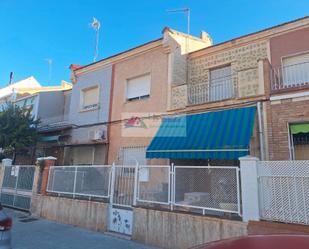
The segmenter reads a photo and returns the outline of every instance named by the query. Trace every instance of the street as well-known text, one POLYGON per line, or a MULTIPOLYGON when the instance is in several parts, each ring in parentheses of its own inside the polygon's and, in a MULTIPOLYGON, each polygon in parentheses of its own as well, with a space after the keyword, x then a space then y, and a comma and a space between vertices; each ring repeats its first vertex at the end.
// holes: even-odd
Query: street
POLYGON ((28 214, 8 209, 6 209, 7 214, 13 218, 13 222, 12 237, 13 237, 12 244, 13 249, 72 249, 87 249, 85 248, 94 249, 110 248, 121 249, 125 248, 144 249, 148 249, 155 248, 140 244, 130 240, 122 239, 108 235, 79 228, 69 225, 62 224, 42 219, 35 219, 29 216, 28 214))

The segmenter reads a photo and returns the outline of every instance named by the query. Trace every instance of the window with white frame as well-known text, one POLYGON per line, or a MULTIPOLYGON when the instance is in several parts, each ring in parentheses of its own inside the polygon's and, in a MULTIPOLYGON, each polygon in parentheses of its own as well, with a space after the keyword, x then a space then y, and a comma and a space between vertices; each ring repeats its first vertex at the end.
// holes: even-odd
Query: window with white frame
POLYGON ((308 84, 309 82, 309 53, 303 53, 305 54, 300 54, 292 56, 290 56, 282 58, 282 69, 283 85, 286 86, 296 85, 303 84, 308 84))
POLYGON ((309 123, 297 123, 295 124, 291 124, 289 125, 290 139, 290 146, 292 159, 297 160, 309 160, 309 123))
POLYGON ((81 110, 89 110, 97 108, 99 103, 99 87, 97 86, 89 88, 83 89, 82 88, 81 95, 81 110))
POLYGON ((210 69, 210 81, 208 95, 209 93, 209 101, 214 101, 231 98, 234 96, 234 89, 232 81, 231 72, 231 67, 230 65, 218 68, 210 69))
POLYGON ((126 100, 128 101, 137 100, 145 98, 148 98, 150 95, 151 79, 150 74, 146 74, 148 75, 145 75, 137 77, 130 79, 127 80, 126 93, 126 100))

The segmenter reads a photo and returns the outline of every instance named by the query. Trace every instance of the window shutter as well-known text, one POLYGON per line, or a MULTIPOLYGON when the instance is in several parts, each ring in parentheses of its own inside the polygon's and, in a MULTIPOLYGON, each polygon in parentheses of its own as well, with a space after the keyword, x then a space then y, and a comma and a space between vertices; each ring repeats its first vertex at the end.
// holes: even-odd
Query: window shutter
POLYGON ((88 106, 93 106, 98 104, 99 100, 99 94, 98 87, 94 87, 96 88, 92 88, 84 90, 83 91, 83 106, 84 108, 88 106))
POLYGON ((127 99, 133 99, 145 96, 149 96, 150 94, 150 75, 145 75, 143 76, 131 79, 130 78, 127 82, 127 99))

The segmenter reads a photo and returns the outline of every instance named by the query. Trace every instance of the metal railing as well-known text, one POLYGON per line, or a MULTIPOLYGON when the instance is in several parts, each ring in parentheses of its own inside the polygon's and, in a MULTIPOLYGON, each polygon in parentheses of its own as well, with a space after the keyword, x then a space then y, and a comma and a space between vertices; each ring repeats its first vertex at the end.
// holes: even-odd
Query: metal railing
POLYGON ((292 65, 276 67, 273 67, 271 71, 271 89, 274 90, 289 89, 287 88, 299 87, 307 85, 309 85, 309 62, 303 62, 305 63, 301 63, 292 65))
POLYGON ((136 204, 136 193, 137 185, 136 187, 137 179, 137 166, 131 165, 125 166, 127 165, 113 165, 112 169, 111 180, 110 178, 111 183, 110 204, 123 207, 131 207, 136 204))
POLYGON ((16 208, 26 210, 30 210, 32 192, 35 170, 35 166, 31 165, 12 165, 10 166, 4 166, 4 172, 2 185, 1 190, 1 198, 0 198, 2 205, 16 208))
POLYGON ((73 197, 80 196, 92 197, 103 198, 108 198, 109 194, 110 182, 111 166, 107 165, 93 165, 89 166, 56 166, 50 167, 49 172, 48 184, 47 188, 47 192, 68 195, 72 195, 73 197))
POLYGON ((188 87, 188 102, 190 105, 199 104, 215 101, 218 101, 235 97, 235 92, 233 83, 232 78, 232 76, 226 76, 228 77, 223 77, 219 79, 213 80, 207 83, 195 84, 189 84, 188 87))
POLYGON ((172 192, 172 205, 199 209, 203 209, 203 215, 207 211, 216 211, 228 213, 235 213, 241 216, 240 200, 239 167, 225 166, 174 166, 172 192))
POLYGON ((260 215, 262 219, 268 220, 292 223, 309 224, 309 161, 261 161, 258 166, 259 204, 260 202, 260 215))
POLYGON ((241 216, 240 197, 239 168, 232 166, 191 166, 147 165, 108 165, 98 166, 93 165, 89 166, 54 166, 50 168, 47 192, 73 197, 74 198, 79 196, 96 197, 107 199, 112 205, 125 207, 157 205, 164 205, 172 210, 177 207, 190 209, 190 211, 198 209, 204 214, 212 212, 231 213, 237 214, 241 216))
POLYGON ((139 177, 143 174, 148 176, 143 181, 139 178, 137 198, 137 205, 142 206, 147 206, 150 204, 159 204, 168 206, 172 210, 176 208, 186 208, 186 211, 193 211, 196 209, 201 210, 203 214, 209 213, 213 214, 224 213, 234 213, 241 216, 240 193, 239 168, 231 166, 172 166, 167 165, 163 166, 141 166, 139 169, 139 177), (148 172, 144 171, 141 175, 141 170, 147 170, 148 172))

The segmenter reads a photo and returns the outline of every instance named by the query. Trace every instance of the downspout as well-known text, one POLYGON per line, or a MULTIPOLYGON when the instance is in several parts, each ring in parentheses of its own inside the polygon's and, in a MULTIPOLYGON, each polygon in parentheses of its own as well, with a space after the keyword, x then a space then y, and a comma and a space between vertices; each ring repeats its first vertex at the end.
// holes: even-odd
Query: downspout
POLYGON ((261 160, 265 160, 264 151, 264 140, 262 127, 261 114, 261 102, 257 102, 257 106, 258 120, 258 129, 260 144, 260 154, 261 160))

